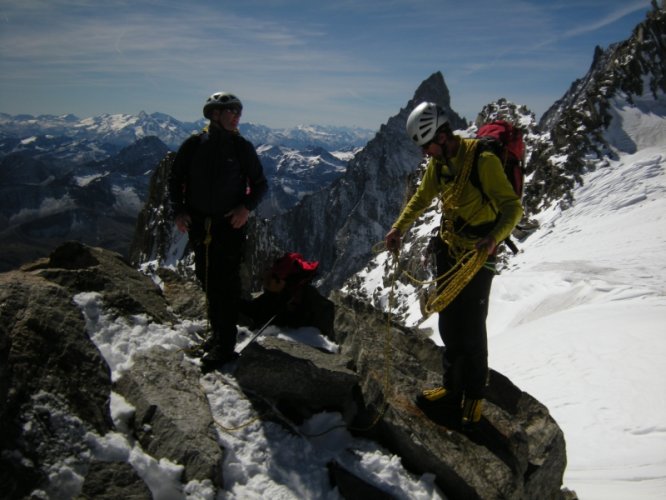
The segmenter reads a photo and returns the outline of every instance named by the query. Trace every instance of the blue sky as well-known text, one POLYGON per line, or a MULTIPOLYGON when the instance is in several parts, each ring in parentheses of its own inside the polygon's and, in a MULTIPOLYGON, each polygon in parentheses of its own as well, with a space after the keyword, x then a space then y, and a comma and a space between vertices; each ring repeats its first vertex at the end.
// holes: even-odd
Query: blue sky
POLYGON ((444 0, 237 1, 169 0, 0 0, 0 113, 75 114, 80 117, 111 113, 163 112, 185 121, 199 119, 205 97, 220 89, 236 93, 245 105, 243 120, 279 128, 305 124, 347 125, 376 129, 407 103, 420 83, 437 70, 443 72, 454 110, 471 120, 485 104, 501 97, 526 105, 539 116, 589 69, 595 45, 603 46, 626 39, 651 7, 649 0, 450 1, 444 0))

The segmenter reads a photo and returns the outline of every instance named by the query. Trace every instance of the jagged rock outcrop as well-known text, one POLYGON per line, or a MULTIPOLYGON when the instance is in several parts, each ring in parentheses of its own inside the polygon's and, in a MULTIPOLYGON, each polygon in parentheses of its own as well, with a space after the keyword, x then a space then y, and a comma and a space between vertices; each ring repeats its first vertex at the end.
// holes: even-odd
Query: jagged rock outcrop
POLYGON ((629 39, 612 45, 605 50, 599 47, 595 49, 592 63, 587 75, 573 83, 567 93, 544 113, 539 124, 540 131, 545 133, 544 139, 533 151, 527 170, 534 175, 526 188, 524 202, 528 211, 534 213, 556 201, 565 208, 572 203, 572 189, 582 182, 581 175, 594 167, 603 156, 614 157, 614 148, 634 153, 635 149, 626 139, 622 145, 609 143, 604 133, 614 118, 610 111, 614 99, 624 100, 631 107, 638 98, 658 100, 666 91, 666 10, 653 3, 653 10, 647 14, 647 18, 634 29, 629 39))
POLYGON ((409 467, 419 472, 434 472, 441 490, 451 498, 560 498, 560 491, 566 460, 565 444, 563 434, 544 406, 516 387, 498 372, 491 372, 486 405, 480 425, 473 433, 461 432, 458 422, 442 420, 437 423, 426 417, 412 402, 418 388, 441 384, 441 356, 434 344, 416 331, 393 325, 389 328, 386 317, 355 300, 337 296, 336 331, 345 336, 343 352, 353 358, 353 367, 360 379, 361 392, 367 414, 365 421, 372 421, 378 413, 382 416, 376 425, 367 432, 398 454, 409 467))
POLYGON ((91 462, 80 494, 76 500, 115 500, 119 499, 128 500, 152 500, 153 497, 149 489, 129 464, 122 462, 91 462))
MULTIPOLYGON (((59 441, 56 435, 62 431, 59 415, 48 412, 49 407, 66 408, 66 413, 71 415, 99 433, 106 433, 112 426, 109 410, 111 383, 109 369, 96 348, 87 337, 85 323, 68 290, 39 275, 17 271, 0 275, 0 429, 0 447, 3 451, 0 461, 0 482, 3 493, 8 498, 22 498, 36 485, 46 483, 50 466, 64 453, 74 453, 79 444, 71 440, 59 441)), ((85 432, 79 428, 75 438, 80 440, 85 432)))
POLYGON ((57 248, 48 258, 0 276, 0 427, 4 430, 0 435, 0 488, 8 498, 22 498, 34 489, 41 488, 53 497, 62 497, 49 489, 49 471, 60 461, 75 456, 74 465, 86 471, 90 464, 83 458, 87 452, 84 437, 88 431, 103 435, 114 429, 109 410, 112 381, 109 367, 88 335, 83 315, 73 300, 76 295, 87 291, 101 294, 106 308, 116 317, 131 317, 140 313, 156 323, 169 324, 176 320, 160 290, 150 279, 132 268, 116 253, 71 242, 57 248))
POLYGON ((184 249, 187 244, 187 238, 180 235, 174 225, 166 222, 171 220, 171 212, 168 202, 168 176, 176 154, 170 151, 159 163, 152 175, 147 198, 142 209, 138 214, 134 236, 129 249, 129 261, 136 265, 147 261, 158 260, 162 263, 168 263, 175 262, 183 256, 184 249))
MULTIPOLYGON (((121 477, 115 491, 145 499, 142 483, 122 462, 100 463, 86 447, 85 433, 118 431, 109 417, 109 400, 112 389, 135 408, 133 419, 127 424, 145 452, 157 459, 166 458, 183 466, 183 482, 197 478, 220 486, 223 451, 213 434, 214 422, 206 398, 198 385, 199 373, 193 359, 174 346, 136 352, 132 363, 112 386, 108 368, 87 334, 83 313, 78 311, 72 297, 91 291, 99 293, 112 318, 151 317, 153 322, 169 324, 176 319, 162 291, 112 252, 71 243, 53 252, 51 258, 0 276, 0 389, 4 404, 0 416, 3 431, 0 484, 8 498, 22 498, 35 488, 57 497, 61 493, 48 480, 49 464, 76 457, 76 468, 85 477, 81 492, 98 491, 104 478, 121 477)), ((437 485, 450 498, 561 498, 560 488, 566 460, 563 435, 544 406, 514 386, 503 375, 493 372, 490 381, 490 393, 481 426, 473 433, 462 432, 455 424, 427 419, 411 402, 415 390, 441 379, 440 349, 417 331, 387 323, 386 317, 363 303, 337 294, 336 336, 342 352, 332 353, 272 338, 248 346, 238 362, 235 377, 251 401, 268 410, 260 416, 292 427, 302 419, 324 410, 340 411, 351 431, 380 442, 402 458, 403 463, 416 472, 435 473, 437 485)), ((331 476, 350 485, 356 482, 349 473, 330 462, 331 476)), ((170 298, 188 289, 181 284, 171 289, 170 298)))
POLYGON ((398 114, 390 118, 377 134, 358 155, 351 160, 344 176, 328 189, 305 198, 292 210, 272 220, 269 229, 278 246, 319 260, 324 278, 320 286, 326 292, 339 287, 346 279, 364 266, 371 256, 373 245, 382 240, 385 233, 402 208, 410 176, 418 167, 422 158, 422 153, 405 134, 405 125, 407 117, 413 108, 422 101, 432 101, 438 103, 448 114, 453 128, 465 128, 466 122, 451 109, 449 93, 441 73, 437 71, 419 86, 413 97, 398 114))
POLYGON ((346 366, 352 361, 346 356, 324 352, 313 347, 277 339, 267 339, 260 345, 256 343, 252 344, 243 352, 243 356, 235 375, 240 385, 246 390, 275 402, 281 410, 293 418, 302 419, 322 411, 333 409, 348 412, 353 408, 354 389, 358 382, 358 376, 346 366))

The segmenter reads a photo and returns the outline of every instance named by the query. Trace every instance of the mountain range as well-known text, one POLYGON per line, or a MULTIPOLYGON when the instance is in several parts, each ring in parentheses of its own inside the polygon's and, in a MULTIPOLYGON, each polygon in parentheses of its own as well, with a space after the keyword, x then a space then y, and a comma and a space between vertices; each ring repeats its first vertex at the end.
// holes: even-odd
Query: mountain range
MULTIPOLYGON (((104 159, 137 141, 150 136, 157 137, 170 149, 175 151, 189 135, 201 130, 207 125, 207 120, 203 119, 193 122, 183 122, 163 113, 150 113, 141 112, 137 115, 121 114, 106 114, 82 119, 74 115, 10 115, 0 112, 0 156, 16 153, 23 153, 36 158, 50 158, 78 162, 104 159)), ((277 145, 300 150, 310 147, 320 147, 329 151, 350 150, 363 146, 375 132, 366 129, 313 125, 303 125, 287 129, 274 129, 261 125, 242 122, 239 128, 242 135, 256 145, 277 145)))
MULTIPOLYGON (((185 138, 204 127, 206 122, 183 123, 163 113, 142 114, 136 115, 109 115, 80 119, 72 115, 56 116, 0 115, 0 270, 7 270, 47 253, 55 245, 67 240, 76 240, 89 244, 103 246, 127 256, 135 229, 136 218, 147 198, 150 179, 156 167, 169 150, 176 150, 185 138)), ((371 135, 367 130, 337 127, 305 126, 282 130, 251 124, 241 124, 242 134, 258 146, 258 152, 272 188, 256 213, 261 217, 272 217, 292 207, 304 196, 326 186, 344 172, 348 161, 365 143, 371 135)))

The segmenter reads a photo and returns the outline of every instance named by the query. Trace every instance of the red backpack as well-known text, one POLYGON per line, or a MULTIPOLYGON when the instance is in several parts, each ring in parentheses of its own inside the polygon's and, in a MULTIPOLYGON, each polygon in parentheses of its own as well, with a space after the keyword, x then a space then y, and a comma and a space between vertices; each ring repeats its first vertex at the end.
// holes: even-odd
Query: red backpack
MULTIPOLYGON (((478 129, 476 137, 479 141, 475 153, 474 165, 470 174, 470 181, 481 193, 484 198, 489 199, 482 188, 478 172, 478 157, 482 151, 491 151, 499 158, 503 166, 505 174, 517 195, 522 198, 525 174, 524 160, 525 156, 525 145, 523 139, 523 133, 521 129, 504 120, 495 120, 483 125, 478 129)), ((518 249, 509 236, 505 241, 513 253, 517 253, 518 249)))
POLYGON ((319 265, 319 261, 306 261, 300 253, 287 252, 282 256, 275 260, 273 264, 264 277, 264 288, 269 291, 276 292, 280 292, 286 288, 290 291, 294 291, 304 285, 310 282, 315 276, 319 265))
MULTIPOLYGON (((476 137, 480 142, 477 152, 477 159, 480 152, 490 150, 500 159, 507 177, 517 195, 522 196, 524 183, 525 171, 524 163, 525 149, 522 130, 503 120, 495 120, 483 125, 478 129, 476 137)), ((478 180, 478 172, 473 172, 472 181, 479 190, 483 193, 478 180)))

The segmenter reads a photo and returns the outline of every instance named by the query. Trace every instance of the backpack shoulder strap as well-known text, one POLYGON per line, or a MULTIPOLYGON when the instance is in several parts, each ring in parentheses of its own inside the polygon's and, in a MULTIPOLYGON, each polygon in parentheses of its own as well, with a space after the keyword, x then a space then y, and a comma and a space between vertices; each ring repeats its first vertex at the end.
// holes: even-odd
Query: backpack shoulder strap
POLYGON ((476 139, 477 143, 474 153, 474 159, 471 170, 469 176, 469 180, 474 187, 480 192, 485 202, 489 200, 489 199, 482 187, 478 170, 478 165, 480 156, 482 152, 487 151, 492 151, 491 147, 487 142, 482 139, 476 139))
MULTIPOLYGON (((480 154, 485 151, 489 151, 496 154, 492 147, 492 144, 488 141, 480 138, 477 139, 478 143, 476 148, 474 162, 469 176, 469 180, 475 188, 477 188, 483 197, 484 201, 488 202, 489 198, 483 190, 480 179, 478 169, 478 165, 480 154)), ((509 235, 504 241, 514 254, 517 254, 519 250, 515 243, 514 243, 509 235)), ((500 213, 497 213, 497 217, 499 217, 500 213)), ((491 203, 490 206, 494 208, 491 203)))

